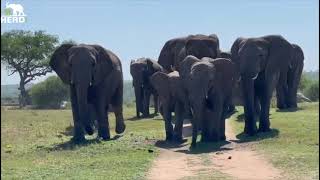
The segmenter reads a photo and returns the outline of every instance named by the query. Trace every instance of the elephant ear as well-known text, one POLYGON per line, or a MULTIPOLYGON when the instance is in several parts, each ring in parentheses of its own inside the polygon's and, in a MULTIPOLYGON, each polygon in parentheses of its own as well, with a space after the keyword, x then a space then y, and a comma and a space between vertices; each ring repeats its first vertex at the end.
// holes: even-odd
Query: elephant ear
POLYGON ((190 73, 192 65, 197 62, 200 62, 200 60, 194 56, 190 55, 188 55, 180 64, 180 72, 179 72, 182 79, 185 79, 190 73))
POLYGON ((168 75, 162 72, 155 72, 150 78, 150 82, 153 87, 161 97, 165 97, 169 98, 170 94, 170 90, 169 77, 168 75))
POLYGON ((97 52, 96 58, 96 62, 93 74, 93 84, 96 85, 103 81, 111 72, 113 70, 116 68, 114 62, 117 58, 114 54, 109 51, 108 51, 101 46, 97 45, 92 45, 95 49, 97 52))
POLYGON ((51 57, 49 64, 50 66, 57 74, 64 83, 69 84, 71 83, 71 68, 68 61, 69 55, 68 56, 68 51, 72 46, 73 48, 74 44, 64 44, 57 48, 51 57))

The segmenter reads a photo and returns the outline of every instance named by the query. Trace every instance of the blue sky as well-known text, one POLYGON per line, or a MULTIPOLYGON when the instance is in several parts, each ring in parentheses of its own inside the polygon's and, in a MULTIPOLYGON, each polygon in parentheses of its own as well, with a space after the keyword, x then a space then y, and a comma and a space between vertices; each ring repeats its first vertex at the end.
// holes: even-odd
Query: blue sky
MULTIPOLYGON (((221 50, 229 50, 235 39, 240 36, 247 37, 252 37, 270 34, 280 34, 288 40, 301 46, 305 54, 305 70, 314 70, 319 69, 319 6, 317 0, 272 0, 264 1, 260 0, 188 1, 133 0, 111 0, 107 1, 89 0, 83 1, 77 0, 57 0, 53 1, 45 0, 40 1, 28 0, 10 0, 9 3, 20 3, 23 7, 28 21, 24 24, 1 24, 1 33, 12 29, 37 30, 43 30, 59 36, 60 41, 72 39, 79 43, 100 44, 116 53, 122 61, 125 79, 131 79, 129 71, 130 60, 141 57, 149 57, 157 59, 163 45, 168 39, 176 37, 199 33, 207 34, 216 33, 220 40, 221 50)), ((15 84, 19 82, 19 77, 15 75, 9 77, 1 64, 1 84, 15 84)), ((1 1, 1 9, 2 11, 6 1, 1 1)), ((44 77, 38 79, 34 83, 46 78, 44 77)))

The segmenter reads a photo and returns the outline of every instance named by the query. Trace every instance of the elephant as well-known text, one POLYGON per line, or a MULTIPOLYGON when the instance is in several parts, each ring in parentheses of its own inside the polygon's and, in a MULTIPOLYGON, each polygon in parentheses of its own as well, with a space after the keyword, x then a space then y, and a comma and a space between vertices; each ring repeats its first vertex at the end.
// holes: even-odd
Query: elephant
POLYGON ((225 52, 221 51, 220 54, 220 56, 218 57, 222 58, 231 59, 231 53, 229 52, 225 52))
POLYGON ((183 87, 186 89, 188 101, 193 113, 192 126, 192 142, 191 147, 195 147, 196 143, 198 130, 201 129, 201 142, 225 140, 225 119, 228 108, 232 100, 232 90, 234 86, 236 78, 236 68, 234 64, 230 59, 220 58, 213 59, 204 56, 201 60, 194 56, 189 55, 180 63, 181 71, 181 78, 183 83, 183 87))
POLYGON ((298 45, 294 44, 292 44, 292 48, 293 48, 290 61, 290 66, 287 73, 287 81, 285 82, 278 82, 281 87, 281 83, 285 83, 287 86, 287 92, 278 92, 282 89, 281 88, 277 88, 277 107, 280 109, 293 108, 297 108, 297 93, 304 64, 304 57, 303 50, 298 45), (284 95, 283 97, 281 96, 284 95))
POLYGON ((140 111, 143 115, 143 117, 147 117, 150 116, 149 109, 150 96, 153 95, 154 99, 155 110, 154 114, 158 114, 158 95, 157 93, 151 85, 149 79, 154 73, 159 71, 162 72, 163 70, 162 66, 159 65, 158 62, 149 58, 141 58, 136 60, 137 61, 132 60, 130 64, 130 74, 132 75, 133 79, 133 85, 135 93, 136 101, 136 115, 139 119, 140 117, 140 111))
POLYGON ((181 61, 188 55, 193 55, 198 58, 207 57, 216 58, 220 56, 219 41, 218 36, 214 34, 208 35, 210 36, 199 34, 191 35, 184 37, 175 38, 167 41, 163 47, 158 58, 158 62, 167 72, 171 72, 175 70, 179 71, 179 66, 181 61))
MULTIPOLYGON (((277 85, 278 81, 286 82, 287 78, 286 74, 289 66, 290 55, 292 48, 291 44, 286 39, 279 35, 267 35, 267 36, 248 38, 240 37, 236 39, 231 48, 231 60, 236 64, 237 70, 241 79, 241 84, 244 101, 245 124, 244 133, 251 136, 256 134, 258 132, 265 132, 270 131, 270 122, 269 118, 270 104, 271 97, 274 90, 277 85), (256 121, 256 115, 260 119, 259 127, 257 130, 256 121), (255 111, 257 107, 261 107, 259 111, 255 111), (258 115, 254 112, 260 113, 258 115)), ((276 88, 286 89, 286 86, 282 85, 276 88)))
POLYGON ((178 72, 174 71, 167 74, 163 72, 156 72, 150 77, 150 81, 153 87, 155 88, 159 95, 160 105, 160 112, 163 117, 165 122, 166 140, 169 141, 175 141, 180 143, 183 142, 182 134, 183 122, 183 118, 188 109, 186 101, 186 95, 182 85, 182 82, 178 72), (175 125, 173 130, 172 121, 172 112, 175 112, 175 125))
POLYGON ((76 142, 85 141, 84 130, 91 136, 94 132, 92 125, 93 120, 91 118, 93 113, 95 114, 98 122, 98 138, 102 138, 102 140, 110 140, 110 135, 108 117, 108 108, 111 104, 116 118, 116 126, 115 131, 119 134, 124 132, 126 128, 123 117, 123 111, 122 107, 123 103, 123 78, 121 61, 115 54, 99 45, 95 45, 81 44, 77 45, 73 44, 63 44, 55 50, 51 58, 49 63, 51 67, 57 74, 64 83, 70 85, 70 91, 74 128, 74 132, 72 140, 76 142))

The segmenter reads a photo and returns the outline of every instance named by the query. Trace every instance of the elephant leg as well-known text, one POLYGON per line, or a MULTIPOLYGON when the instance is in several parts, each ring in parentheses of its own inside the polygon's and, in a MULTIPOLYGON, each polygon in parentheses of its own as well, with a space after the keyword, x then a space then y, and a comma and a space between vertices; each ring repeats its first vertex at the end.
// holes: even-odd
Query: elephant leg
POLYGON ((193 122, 195 121, 195 119, 191 120, 193 121, 192 126, 192 139, 191 146, 192 148, 196 147, 196 144, 198 132, 198 127, 197 122, 193 122))
POLYGON ((72 110, 74 126, 73 139, 73 141, 78 142, 84 141, 85 139, 84 133, 82 125, 80 121, 80 116, 79 116, 77 99, 75 91, 73 87, 70 87, 70 94, 72 110))
POLYGON ((101 102, 101 99, 96 105, 96 110, 98 122, 98 137, 100 137, 104 140, 109 140, 110 138, 109 124, 108 119, 108 115, 106 116, 109 106, 108 108, 108 103, 101 102))
POLYGON ((115 130, 117 134, 120 134, 124 132, 126 128, 126 126, 124 122, 123 113, 123 87, 124 86, 120 85, 113 96, 111 100, 111 105, 112 105, 115 116, 116 121, 116 125, 115 130))
POLYGON ((143 95, 142 88, 138 86, 136 86, 134 87, 135 95, 136 100, 135 98, 136 110, 136 114, 137 118, 140 118, 140 112, 142 112, 143 95))
POLYGON ((144 91, 144 95, 142 96, 144 96, 143 101, 143 117, 149 117, 150 115, 149 110, 150 98, 151 94, 150 90, 145 89, 144 91))
POLYGON ((261 89, 260 90, 260 96, 261 110, 260 115, 259 132, 265 132, 270 131, 270 124, 269 115, 270 107, 270 103, 272 96, 273 91, 278 82, 279 78, 279 73, 276 73, 276 74, 264 77, 266 78, 264 79, 263 79, 261 84, 263 85, 261 89))
POLYGON ((166 139, 168 141, 172 140, 173 136, 173 130, 172 119, 172 115, 170 109, 170 105, 168 103, 164 103, 166 104, 163 104, 162 109, 163 107, 163 114, 165 123, 166 139))
POLYGON ((253 79, 243 78, 242 81, 242 91, 244 99, 244 106, 245 120, 245 124, 244 133, 248 134, 249 135, 255 135, 257 131, 256 122, 254 114, 254 81, 253 79))
POLYGON ((283 109, 287 108, 286 97, 288 95, 287 78, 287 72, 283 73, 280 74, 280 76, 279 80, 277 84, 276 91, 277 102, 277 106, 279 109, 283 109))
POLYGON ((298 87, 300 82, 303 66, 303 65, 298 67, 293 70, 289 70, 288 77, 288 89, 289 93, 288 100, 288 107, 291 108, 297 108, 297 97, 298 87))
POLYGON ((184 110, 183 105, 181 102, 177 102, 175 106, 175 120, 174 135, 174 139, 178 142, 182 142, 183 138, 182 137, 183 121, 183 114, 184 110))
POLYGON ((224 105, 222 101, 222 96, 220 95, 215 95, 214 99, 213 103, 214 101, 213 111, 211 120, 209 122, 209 140, 214 142, 219 141, 222 137, 222 130, 224 135, 224 131, 225 130, 220 128, 224 128, 222 124, 223 115, 224 105))
POLYGON ((159 105, 158 96, 155 92, 153 95, 154 99, 154 113, 155 115, 158 114, 159 109, 159 105))

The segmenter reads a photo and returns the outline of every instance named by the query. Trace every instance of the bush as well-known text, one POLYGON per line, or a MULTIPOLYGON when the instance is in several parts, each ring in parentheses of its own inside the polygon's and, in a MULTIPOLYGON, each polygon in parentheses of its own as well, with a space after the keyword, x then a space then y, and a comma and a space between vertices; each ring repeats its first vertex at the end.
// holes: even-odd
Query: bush
POLYGON ((32 101, 32 104, 36 106, 38 108, 53 108, 55 109, 60 108, 61 102, 69 99, 69 87, 62 82, 57 76, 51 76, 44 81, 35 85, 31 88, 30 93, 32 101))
POLYGON ((303 90, 303 94, 311 100, 314 101, 319 101, 319 80, 315 81, 313 81, 303 90))

